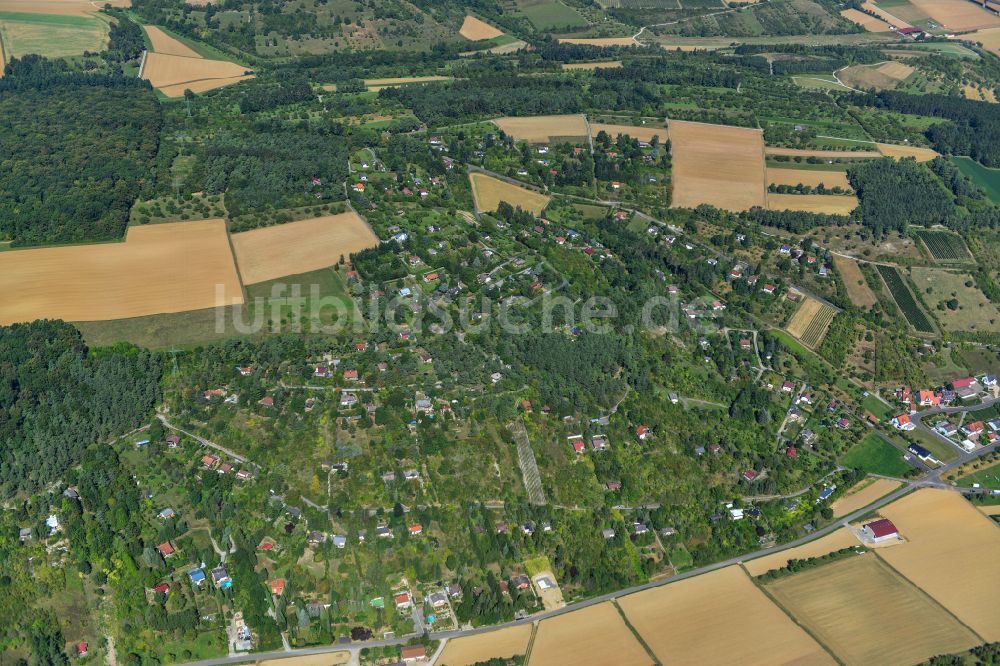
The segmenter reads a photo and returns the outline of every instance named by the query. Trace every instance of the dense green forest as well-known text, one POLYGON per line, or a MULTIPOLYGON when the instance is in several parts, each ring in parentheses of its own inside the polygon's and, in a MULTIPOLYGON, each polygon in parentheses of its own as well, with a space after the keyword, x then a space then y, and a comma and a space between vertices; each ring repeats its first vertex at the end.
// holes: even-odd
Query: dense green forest
POLYGON ((84 449, 90 444, 139 425, 159 398, 160 361, 154 353, 124 346, 90 354, 77 329, 62 322, 38 321, 33 323, 0 328, 0 492, 4 497, 20 491, 31 492, 60 477, 69 468, 77 464, 84 449))
POLYGON ((876 160, 870 160, 851 167, 848 171, 848 177, 859 198, 862 223, 878 238, 892 231, 902 232, 910 225, 927 226, 945 221, 952 214, 954 207, 951 196, 929 170, 912 159, 895 160, 888 157, 876 160))
POLYGON ((0 150, 5 166, 0 171, 0 233, 18 245, 116 240, 123 236, 132 202, 157 179, 153 164, 159 145, 162 120, 158 102, 146 83, 100 76, 95 86, 87 76, 63 76, 46 68, 30 69, 15 60, 7 66, 7 76, 0 80, 0 150))

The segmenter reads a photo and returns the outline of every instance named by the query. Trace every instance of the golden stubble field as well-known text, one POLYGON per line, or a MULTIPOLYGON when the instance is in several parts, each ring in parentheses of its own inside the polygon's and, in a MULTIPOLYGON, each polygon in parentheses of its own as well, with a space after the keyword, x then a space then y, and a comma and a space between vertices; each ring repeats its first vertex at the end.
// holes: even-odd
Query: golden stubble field
POLYGON ((98 321, 202 309, 244 302, 223 219, 130 227, 125 242, 18 250, 0 253, 0 290, 17 296, 0 302, 0 325, 40 318, 59 318, 70 321, 98 321), (222 300, 217 300, 216 285, 222 288, 222 300))
POLYGON ((778 185, 789 185, 793 186, 801 184, 811 187, 816 187, 822 184, 827 188, 840 187, 846 190, 852 189, 847 177, 846 171, 826 171, 790 168, 767 168, 767 175, 768 183, 778 185))
POLYGON ((83 16, 93 14, 105 4, 110 4, 115 7, 129 7, 131 0, 105 0, 98 3, 93 3, 88 0, 0 0, 0 12, 24 12, 50 14, 83 16))
POLYGON ((449 640, 437 662, 438 666, 468 666, 495 658, 505 659, 526 653, 533 628, 531 624, 524 624, 478 635, 449 640))
POLYGON ((877 158, 881 156, 877 151, 869 151, 829 150, 801 149, 779 147, 775 146, 768 146, 765 150, 766 155, 771 156, 813 157, 833 159, 846 158, 854 159, 865 158, 877 158))
POLYGON ((873 553, 852 556, 768 583, 765 588, 783 607, 847 665, 886 664, 914 664, 937 654, 958 652, 979 644, 980 639, 923 592, 895 572, 873 553))
POLYGON ((926 592, 987 642, 1000 641, 1000 613, 998 607, 1000 594, 1000 527, 970 504, 958 493, 945 490, 921 489, 879 510, 882 515, 894 522, 907 544, 877 551, 878 555, 905 577, 926 592))
POLYGON ((282 224, 234 234, 230 237, 244 284, 253 284, 289 275, 307 272, 331 266, 337 263, 342 255, 346 260, 350 254, 377 245, 378 239, 364 221, 354 211, 282 224))
POLYGON ((348 650, 330 653, 292 657, 264 660, 259 662, 259 666, 340 666, 350 662, 351 654, 348 650))
POLYGON ((964 0, 910 0, 910 3, 931 17, 943 27, 952 32, 962 32, 980 29, 1000 27, 1000 18, 983 8, 978 4, 964 0))
POLYGON ((834 661, 810 636, 793 622, 757 588, 745 572, 736 565, 624 597, 618 601, 627 618, 662 664, 701 666, 708 664, 738 664, 742 666, 770 666, 774 664, 833 665, 834 661))
POLYGON ((585 116, 580 113, 570 115, 560 115, 521 117, 506 117, 497 119, 493 121, 502 131, 517 140, 533 143, 548 143, 557 137, 573 137, 585 142, 588 135, 588 128, 585 116))
POLYGON ((890 25, 884 21, 852 8, 844 10, 840 12, 841 16, 854 23, 861 26, 870 32, 888 32, 892 29, 890 25))
POLYGON ((822 556, 835 551, 850 547, 860 545, 859 541, 846 526, 828 535, 797 547, 744 562, 743 565, 752 577, 762 575, 769 571, 785 567, 790 559, 808 559, 822 556))
POLYGON ((877 303, 877 299, 865 280, 856 260, 837 254, 833 254, 833 263, 835 268, 840 275, 852 303, 859 308, 869 309, 877 303))
POLYGON ((858 483, 846 493, 832 503, 831 508, 836 519, 854 512, 867 506, 884 496, 896 490, 901 486, 900 482, 889 479, 869 478, 858 483))
POLYGON ((862 8, 873 13, 887 22, 892 26, 899 28, 907 28, 912 27, 912 25, 877 6, 872 2, 868 1, 863 3, 862 8))
POLYGON ((153 51, 157 53, 194 58, 201 58, 201 55, 177 39, 171 36, 158 27, 150 25, 145 27, 146 34, 149 38, 153 51))
POLYGON ((859 203, 857 197, 850 195, 794 194, 789 194, 767 193, 767 206, 769 210, 790 211, 797 211, 826 214, 847 215, 857 207, 859 203))
POLYGON ((141 76, 167 97, 180 97, 187 88, 196 93, 200 93, 236 83, 253 77, 243 65, 227 61, 207 59, 177 39, 155 26, 144 26, 154 51, 147 53, 141 76))
POLYGON ((471 15, 467 15, 464 20, 459 32, 461 36, 470 41, 478 41, 496 38, 504 34, 501 30, 471 15))
POLYGON ((634 139, 647 142, 652 141, 653 137, 658 137, 661 143, 665 143, 669 136, 667 127, 647 126, 636 126, 602 123, 590 123, 591 136, 596 136, 600 131, 604 131, 614 139, 621 134, 627 135, 634 139))
POLYGON ((485 174, 473 172, 469 175, 474 199, 477 210, 485 212, 492 212, 496 210, 502 200, 516 207, 519 207, 536 215, 540 215, 549 202, 550 197, 506 182, 485 174))
POLYGON ((672 203, 673 207, 694 208, 701 204, 710 204, 718 208, 735 211, 765 206, 764 146, 762 132, 754 129, 678 121, 669 121, 669 130, 672 148, 674 186, 672 203))
POLYGON ((585 664, 614 664, 618 666, 651 666, 653 661, 635 637, 611 602, 606 602, 539 622, 528 666, 579 666, 585 664))
POLYGON ((939 153, 930 148, 911 146, 905 146, 892 144, 878 143, 877 146, 879 151, 882 155, 899 159, 909 157, 915 158, 917 162, 927 162, 939 156, 939 153))

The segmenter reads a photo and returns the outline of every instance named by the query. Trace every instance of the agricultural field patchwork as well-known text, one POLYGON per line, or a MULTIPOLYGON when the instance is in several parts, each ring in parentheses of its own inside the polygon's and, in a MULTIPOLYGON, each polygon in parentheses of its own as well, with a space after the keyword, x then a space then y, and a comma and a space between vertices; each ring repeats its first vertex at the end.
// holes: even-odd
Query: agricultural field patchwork
POLYGON ((351 254, 378 245, 378 239, 363 220, 355 213, 349 212, 282 224, 234 234, 231 239, 243 281, 248 285, 285 276, 328 267, 338 263, 342 257, 347 259, 351 254))
POLYGON ((473 172, 469 176, 476 207, 480 211, 491 212, 496 210, 501 201, 505 201, 515 207, 519 207, 539 215, 550 202, 550 197, 484 174, 473 172))
POLYGON ((825 536, 794 548, 760 557, 744 562, 743 566, 750 575, 755 577, 764 575, 770 571, 785 568, 791 559, 805 560, 823 556, 836 551, 859 545, 859 541, 849 528, 843 527, 825 536))
POLYGON ((920 229, 915 232, 928 250, 935 261, 942 262, 969 261, 973 258, 961 236, 949 231, 920 229))
POLYGON ((35 54, 53 58, 78 56, 88 51, 96 52, 105 48, 108 40, 110 18, 100 16, 96 13, 40 13, 36 11, 5 11, 6 3, 0 2, 0 39, 3 51, 0 63, 13 58, 21 58, 29 54, 35 54))
POLYGON ((764 150, 762 132, 752 129, 678 121, 669 121, 673 165, 674 187, 672 206, 680 208, 694 208, 702 204, 709 204, 723 209, 735 211, 746 210, 755 206, 764 207, 766 202, 765 195, 764 150))
POLYGON ((1000 615, 994 612, 1000 589, 1000 568, 994 565, 1000 555, 1000 529, 974 507, 961 495, 952 491, 931 489, 921 489, 879 510, 881 514, 893 522, 907 543, 900 546, 878 550, 877 554, 896 570, 942 605, 986 642, 1000 641, 1000 615))
POLYGON ((200 309, 243 302, 242 290, 230 248, 223 219, 206 221, 171 223, 130 228, 124 242, 18 250, 0 253, 0 286, 8 293, 19 293, 19 298, 0 302, 0 322, 6 324, 43 318, 58 318, 70 321, 106 320, 200 309), (216 286, 221 287, 224 301, 218 302, 216 286))
POLYGON ((890 32, 893 28, 883 20, 869 15, 852 8, 841 11, 840 14, 846 19, 863 27, 870 32, 881 33, 890 32))
POLYGON ((896 490, 902 485, 900 482, 889 479, 875 478, 869 478, 860 482, 846 492, 831 504, 831 508, 836 519, 848 515, 869 505, 886 495, 896 490))
POLYGON ((586 142, 588 135, 588 130, 586 117, 582 115, 565 115, 522 117, 507 117, 498 119, 493 122, 503 131, 516 140, 532 143, 551 143, 560 141, 575 142, 586 142))
POLYGON ((931 333, 935 331, 933 325, 921 308, 910 291, 898 269, 892 266, 878 264, 877 268, 890 294, 909 323, 918 331, 924 333, 931 333))
POLYGON ((532 646, 529 666, 574 666, 581 663, 613 663, 623 666, 647 666, 651 661, 645 650, 622 619, 613 602, 606 602, 571 613, 544 620, 539 623, 532 646))
POLYGON ((1000 27, 1000 17, 986 10, 980 4, 958 0, 908 0, 911 4, 934 19, 942 28, 950 32, 965 32, 975 30, 1000 27))
POLYGON ((756 587, 746 573, 736 565, 620 598, 619 604, 629 621, 661 663, 708 664, 738 663, 750 666, 782 663, 835 664, 833 660, 812 638, 796 625, 756 587), (704 627, 714 627, 711 640, 705 640, 704 627))
POLYGON ((896 573, 871 552, 845 558, 767 583, 766 590, 793 616, 847 665, 915 663, 939 653, 957 652, 979 644, 978 638, 920 590, 896 573))
POLYGON ((837 313, 836 309, 814 298, 803 295, 802 301, 787 324, 786 329, 791 335, 810 348, 815 349, 822 341, 834 317, 837 313))
POLYGON ((192 48, 155 26, 145 26, 154 51, 147 53, 141 72, 142 78, 148 80, 155 88, 168 97, 179 97, 188 89, 195 93, 205 92, 251 78, 255 75, 244 66, 232 62, 205 58, 192 48))
POLYGON ((1000 313, 995 305, 980 291, 971 275, 939 268, 912 267, 910 276, 916 288, 930 308, 934 309, 943 328, 950 331, 994 331, 1000 322, 1000 313))

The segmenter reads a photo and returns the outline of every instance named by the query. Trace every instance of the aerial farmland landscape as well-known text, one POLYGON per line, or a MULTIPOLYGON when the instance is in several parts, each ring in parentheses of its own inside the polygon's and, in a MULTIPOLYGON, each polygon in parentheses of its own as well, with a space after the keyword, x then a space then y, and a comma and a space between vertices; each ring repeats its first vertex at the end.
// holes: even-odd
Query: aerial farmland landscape
POLYGON ((1000 663, 1000 18, 1000 2, 964 0, 0 0, 0 591, 0 666, 666 666, 797 665, 976 666, 1000 663))

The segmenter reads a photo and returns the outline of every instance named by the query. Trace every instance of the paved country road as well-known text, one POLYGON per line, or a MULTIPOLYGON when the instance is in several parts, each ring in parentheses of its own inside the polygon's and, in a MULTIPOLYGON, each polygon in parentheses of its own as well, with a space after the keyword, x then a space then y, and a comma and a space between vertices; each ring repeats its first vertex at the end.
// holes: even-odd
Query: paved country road
MULTIPOLYGON (((440 640, 458 638, 487 633, 498 629, 531 623, 582 609, 631 594, 690 578, 761 557, 788 550, 820 538, 837 530, 869 512, 893 502, 914 489, 926 487, 954 490, 970 494, 971 489, 955 488, 941 481, 942 474, 996 449, 998 445, 994 444, 970 453, 966 453, 947 465, 943 465, 922 478, 914 480, 898 479, 906 485, 872 503, 808 535, 775 547, 755 551, 701 567, 679 574, 623 589, 567 605, 561 608, 542 612, 511 622, 471 629, 427 633, 431 639, 440 640)), ((409 637, 355 643, 336 644, 284 651, 257 653, 190 662, 185 666, 219 666, 296 656, 311 655, 347 651, 356 652, 365 647, 380 647, 405 644, 409 637)), ((918 414, 920 418, 942 413, 954 413, 964 411, 978 411, 1000 403, 1000 399, 993 399, 971 408, 939 408, 918 414)))

